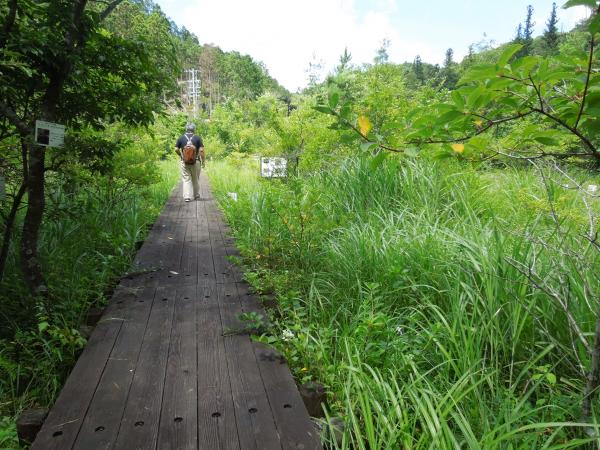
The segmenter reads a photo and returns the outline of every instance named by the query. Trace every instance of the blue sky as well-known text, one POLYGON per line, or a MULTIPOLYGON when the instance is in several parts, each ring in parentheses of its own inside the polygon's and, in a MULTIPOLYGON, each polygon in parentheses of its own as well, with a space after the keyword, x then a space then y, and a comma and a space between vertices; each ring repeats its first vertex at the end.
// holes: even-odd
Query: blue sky
MULTIPOLYGON (((418 53, 425 62, 442 63, 446 48, 453 48, 457 61, 465 55, 470 44, 480 42, 484 37, 498 44, 508 41, 514 36, 518 23, 524 21, 528 3, 534 7, 535 34, 541 34, 552 9, 552 1, 540 0, 351 0, 155 0, 168 16, 197 35, 201 43, 213 43, 225 50, 237 50, 265 63, 270 74, 291 91, 305 86, 308 78, 306 71, 310 62, 322 62, 324 75, 335 66, 345 47, 351 52, 353 64, 370 63, 384 39, 391 41, 388 51, 392 62, 412 61, 418 53)), ((583 7, 562 10, 563 0, 557 3, 559 10, 559 27, 567 31, 587 14, 583 7)))

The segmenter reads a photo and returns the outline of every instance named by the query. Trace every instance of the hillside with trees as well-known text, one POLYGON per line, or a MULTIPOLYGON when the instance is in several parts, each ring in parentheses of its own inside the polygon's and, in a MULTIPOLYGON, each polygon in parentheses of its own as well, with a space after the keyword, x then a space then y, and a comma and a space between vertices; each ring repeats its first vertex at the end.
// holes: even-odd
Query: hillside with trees
POLYGON ((328 449, 437 448, 596 448, 600 443, 597 390, 600 382, 600 244, 598 240, 600 133, 598 37, 600 29, 600 6, 596 0, 572 0, 551 7, 537 37, 529 6, 511 41, 497 45, 486 39, 473 44, 460 62, 449 47, 441 65, 429 64, 416 54, 412 62, 391 63, 385 40, 370 64, 355 65, 350 49, 345 49, 335 70, 322 81, 312 76, 303 92, 289 93, 252 56, 224 51, 177 26, 151 0, 55 1, 8 0, 0 5, 0 172, 6 191, 1 202, 0 307, 0 447, 18 448, 14 420, 26 407, 51 405, 86 342, 85 318, 91 309, 104 307, 119 279, 128 273, 132 258, 179 177, 173 144, 188 119, 196 123, 208 150, 207 174, 235 235, 245 276, 269 308, 270 326, 254 339, 276 346, 290 365, 298 384, 319 382, 328 394, 320 424, 328 449), (36 146, 33 131, 37 119, 64 124, 68 130, 63 148, 36 146), (588 7, 590 18, 566 33, 557 29, 557 7, 588 7), (258 157, 287 157, 288 176, 281 180, 260 178, 258 157))

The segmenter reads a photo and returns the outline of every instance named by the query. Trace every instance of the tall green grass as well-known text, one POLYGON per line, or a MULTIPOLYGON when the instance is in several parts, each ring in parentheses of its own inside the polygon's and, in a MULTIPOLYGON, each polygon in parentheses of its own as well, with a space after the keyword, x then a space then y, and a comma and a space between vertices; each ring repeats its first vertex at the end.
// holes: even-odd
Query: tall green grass
MULTIPOLYGON (((598 298, 600 255, 582 236, 587 228, 587 213, 579 193, 562 187, 560 180, 545 172, 548 185, 541 184, 539 174, 529 170, 479 171, 453 164, 410 159, 392 160, 375 169, 369 159, 357 157, 341 162, 336 170, 281 182, 277 180, 259 180, 253 172, 223 163, 211 167, 210 176, 247 261, 249 280, 265 291, 276 289, 279 300, 275 336, 270 337, 287 356, 300 380, 316 379, 329 387, 329 413, 343 416, 346 426, 340 448, 573 448, 582 445, 579 418, 585 371, 590 359, 565 311, 589 340, 592 334, 598 298), (239 194, 236 202, 224 193, 233 191, 239 194)), ((593 215, 599 211, 598 199, 589 198, 593 215)))
POLYGON ((71 190, 54 180, 47 199, 47 210, 41 232, 40 251, 51 298, 49 309, 34 303, 22 283, 18 269, 17 256, 13 250, 6 275, 1 287, 0 338, 0 448, 16 448, 15 432, 12 420, 22 409, 36 405, 45 406, 51 404, 64 382, 85 342, 78 329, 90 307, 105 305, 115 283, 129 268, 136 251, 136 243, 143 240, 179 177, 177 160, 167 160, 157 163, 158 182, 147 186, 128 187, 100 177, 76 190, 71 190))

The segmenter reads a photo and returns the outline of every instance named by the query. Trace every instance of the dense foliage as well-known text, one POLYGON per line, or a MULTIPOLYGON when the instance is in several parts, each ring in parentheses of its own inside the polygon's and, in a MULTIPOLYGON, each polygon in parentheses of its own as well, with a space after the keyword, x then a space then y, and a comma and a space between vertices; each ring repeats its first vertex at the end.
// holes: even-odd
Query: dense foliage
POLYGON ((496 47, 486 40, 473 45, 464 61, 456 62, 450 48, 441 67, 415 58, 412 63, 389 63, 385 41, 370 65, 354 66, 346 49, 336 70, 321 84, 315 77, 304 92, 290 96, 252 57, 201 44, 196 36, 172 23, 151 0, 73 1, 10 0, 0 4, 0 168, 8 192, 0 207, 3 230, 0 262, 0 446, 16 446, 13 418, 23 407, 51 404, 86 340, 80 325, 90 307, 104 305, 113 285, 129 268, 129 260, 177 178, 171 145, 192 113, 209 152, 208 172, 242 250, 247 279, 263 294, 276 293, 277 304, 271 312, 273 328, 259 338, 282 349, 299 382, 314 380, 325 384, 328 394, 327 414, 338 416, 342 436, 324 432, 334 448, 578 448, 586 439, 598 441, 597 409, 592 407, 600 365, 598 315, 600 254, 597 237, 598 195, 598 62, 596 40, 600 25, 597 0, 570 0, 566 4, 592 7, 591 19, 568 33, 558 33, 554 6, 542 35, 534 39, 531 8, 513 41, 496 47), (69 128, 64 148, 44 148, 33 144, 33 122, 39 118, 64 123, 69 128), (262 180, 257 177, 258 156, 287 156, 291 168, 287 180, 262 180), (203 89, 194 113, 182 89, 185 69, 198 68, 203 89))
POLYGON ((391 64, 379 51, 372 66, 352 67, 346 52, 337 71, 292 100, 295 110, 271 95, 246 103, 228 103, 217 109, 205 132, 228 159, 211 168, 210 176, 243 251, 248 280, 268 299, 274 291, 278 301, 271 314, 275 327, 260 338, 281 348, 300 382, 314 380, 324 383, 329 393, 327 409, 344 429, 334 448, 578 448, 598 439, 597 412, 592 401, 598 385, 598 296, 600 255, 597 238, 598 194, 597 58, 598 2, 573 0, 568 5, 582 4, 593 8, 591 19, 570 33, 558 34, 550 16, 547 33, 534 39, 531 34, 531 9, 518 42, 474 52, 457 64, 448 51, 444 72, 417 59, 411 64, 391 64), (286 181, 260 180, 255 155, 285 155, 300 164, 286 181))

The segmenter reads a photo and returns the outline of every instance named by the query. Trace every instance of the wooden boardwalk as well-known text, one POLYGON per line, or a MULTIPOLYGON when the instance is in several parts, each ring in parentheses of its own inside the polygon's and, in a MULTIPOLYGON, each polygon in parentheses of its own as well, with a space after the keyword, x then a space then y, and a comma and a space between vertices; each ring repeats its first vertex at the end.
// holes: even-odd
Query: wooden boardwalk
POLYGON ((317 449, 321 446, 285 361, 275 351, 251 341, 238 317, 244 312, 264 313, 258 300, 250 294, 239 269, 226 258, 237 253, 210 190, 206 177, 201 175, 201 200, 185 204, 181 198, 181 187, 175 190, 136 257, 136 274, 122 280, 31 448, 38 450, 65 449, 158 449, 317 449))

